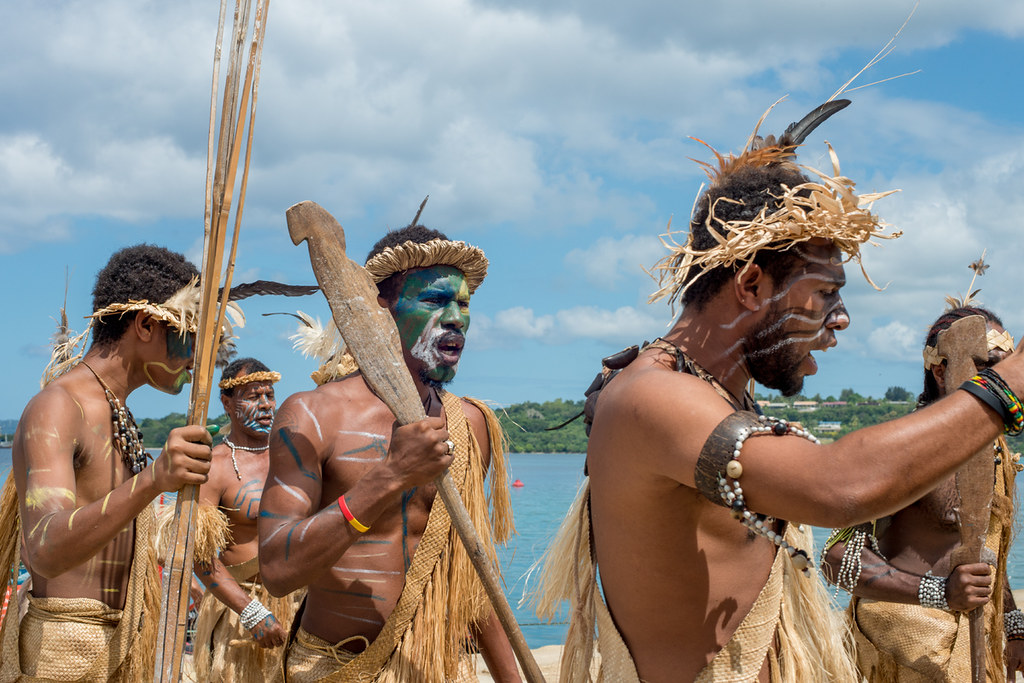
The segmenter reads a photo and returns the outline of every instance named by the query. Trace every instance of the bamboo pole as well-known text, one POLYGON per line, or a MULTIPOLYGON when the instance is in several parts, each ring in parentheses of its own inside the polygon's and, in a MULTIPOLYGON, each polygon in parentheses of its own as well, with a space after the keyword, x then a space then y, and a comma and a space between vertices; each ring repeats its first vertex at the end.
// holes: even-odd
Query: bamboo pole
MULTIPOLYGON (((217 352, 221 339, 236 254, 250 160, 261 57, 269 0, 259 0, 256 9, 244 82, 239 101, 239 84, 245 41, 249 34, 250 0, 237 1, 232 26, 232 45, 224 87, 219 129, 217 133, 217 99, 226 4, 222 1, 215 51, 208 154, 199 322, 197 330, 193 380, 187 424, 206 424, 217 352), (221 288, 224 253, 238 162, 244 139, 246 150, 231 247, 221 288), (242 134, 248 121, 248 137, 242 134)), ((189 592, 193 571, 193 530, 197 509, 199 486, 185 486, 178 494, 172 532, 166 555, 154 679, 166 683, 177 682, 180 678, 184 648, 189 592)))

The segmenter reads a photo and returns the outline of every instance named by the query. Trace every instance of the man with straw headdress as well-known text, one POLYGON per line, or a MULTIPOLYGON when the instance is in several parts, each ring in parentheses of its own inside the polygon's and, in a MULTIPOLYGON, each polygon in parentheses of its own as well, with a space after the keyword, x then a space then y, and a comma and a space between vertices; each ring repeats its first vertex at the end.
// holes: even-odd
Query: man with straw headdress
MULTIPOLYGON (((987 681, 1012 680, 1016 671, 1024 670, 1024 618, 1016 607, 1005 572, 1013 526, 1015 475, 1021 468, 1018 454, 1012 454, 1002 435, 991 444, 994 463, 994 490, 986 540, 995 575, 986 561, 955 565, 954 551, 961 546, 958 525, 959 494, 954 476, 910 505, 883 519, 834 532, 825 547, 823 573, 829 581, 853 594, 847 614, 854 633, 858 668, 868 682, 965 681, 971 678, 970 642, 967 612, 984 604, 987 681)), ((938 351, 938 336, 958 320, 977 315, 986 319, 988 358, 975 366, 979 372, 991 367, 1014 351, 1013 339, 994 313, 969 301, 950 300, 951 305, 927 332, 924 355, 924 389, 918 399, 918 408, 928 406, 957 389, 947 382, 947 359, 938 351)))
POLYGON ((0 561, 10 582, 22 561, 32 575, 27 611, 19 623, 13 608, 0 629, 0 681, 102 680, 134 682, 152 678, 159 591, 151 503, 159 493, 205 482, 210 465, 210 435, 201 425, 173 429, 161 454, 151 463, 125 399, 144 384, 174 395, 190 380, 199 272, 181 255, 159 247, 140 245, 116 252, 98 275, 93 293, 92 344, 84 356, 73 352, 87 332, 57 349, 45 375, 43 389, 28 404, 19 423, 12 454, 12 475, 5 486, 0 511, 4 521, 0 561))
MULTIPOLYGON (((414 223, 382 238, 371 251, 365 268, 378 284, 380 304, 391 312, 397 325, 407 366, 429 418, 394 429, 394 416, 357 372, 288 398, 278 413, 271 438, 271 464, 260 512, 260 569, 269 590, 280 595, 304 586, 309 589, 286 657, 287 681, 379 681, 383 682, 475 680, 465 656, 472 635, 496 680, 519 681, 513 652, 431 481, 447 469, 460 490, 472 520, 493 561, 493 542, 504 542, 513 530, 500 427, 493 413, 480 402, 455 396, 441 388, 455 377, 469 323, 469 299, 485 277, 488 261, 481 250, 414 223), (485 477, 490 470, 490 495, 485 495, 485 477)), ((333 359, 328 368, 345 367, 333 359)))
MULTIPOLYGON (((589 680, 595 621, 604 681, 851 681, 857 674, 810 558, 809 536, 799 524, 845 526, 891 512, 920 497, 1005 428, 1001 415, 964 390, 911 416, 865 429, 823 446, 801 426, 761 415, 746 388, 751 380, 791 396, 818 367, 812 353, 831 347, 850 321, 839 293, 845 283, 844 258, 859 261, 859 247, 886 227, 868 209, 878 195, 856 196, 853 182, 841 176, 832 150, 832 174, 794 165, 795 148, 817 124, 845 103, 839 100, 820 107, 777 140, 753 137, 739 157, 719 155, 708 189, 699 197, 686 244, 669 244, 672 253, 658 265, 664 285, 654 298, 680 299, 685 307, 670 332, 646 348, 601 390, 593 415, 587 458, 589 479, 548 555, 541 609, 549 614, 562 598, 572 600, 572 619, 562 663, 562 681, 589 680)), ((1013 391, 1024 391, 1024 362, 1016 355, 993 368, 1013 391)))
POLYGON ((256 358, 241 358, 226 366, 219 382, 221 401, 230 421, 230 431, 214 450, 209 479, 201 488, 195 551, 196 572, 208 590, 197 615, 193 658, 196 681, 236 683, 280 680, 283 647, 298 603, 294 594, 279 598, 272 597, 261 582, 257 553, 257 523, 260 501, 269 466, 269 440, 276 404, 273 384, 281 377, 256 358))

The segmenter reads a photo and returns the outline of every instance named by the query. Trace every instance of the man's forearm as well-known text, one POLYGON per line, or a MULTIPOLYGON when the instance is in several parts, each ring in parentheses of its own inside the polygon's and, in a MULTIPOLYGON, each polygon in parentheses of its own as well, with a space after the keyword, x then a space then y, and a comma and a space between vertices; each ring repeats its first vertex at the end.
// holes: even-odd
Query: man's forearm
POLYGON ((133 521, 152 501, 159 492, 150 467, 112 490, 103 498, 81 507, 60 510, 47 515, 40 515, 31 509, 34 493, 31 487, 27 489, 22 514, 25 521, 25 541, 33 571, 47 578, 53 578, 91 559, 105 547, 133 521))
POLYGON ((195 572, 200 580, 217 599, 236 613, 240 613, 251 600, 250 596, 237 582, 220 559, 216 557, 210 565, 195 564, 195 572))
MULTIPOLYGON (((331 567, 362 535, 345 517, 337 503, 331 503, 312 516, 300 519, 292 519, 275 511, 273 503, 267 503, 265 497, 260 512, 260 569, 266 586, 274 595, 283 595, 310 584, 331 567)), ((365 477, 344 494, 350 513, 363 525, 372 526, 400 492, 395 486, 371 474, 365 477)))

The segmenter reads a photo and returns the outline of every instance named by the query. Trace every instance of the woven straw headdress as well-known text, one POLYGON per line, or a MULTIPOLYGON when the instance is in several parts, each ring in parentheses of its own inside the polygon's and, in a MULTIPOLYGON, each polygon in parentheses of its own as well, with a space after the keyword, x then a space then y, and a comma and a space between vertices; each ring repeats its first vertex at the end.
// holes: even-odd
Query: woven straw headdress
POLYGON ((773 135, 763 139, 757 135, 757 130, 775 104, 765 112, 740 155, 723 155, 712 149, 718 163, 717 167, 702 162, 713 188, 741 168, 788 164, 803 171, 814 179, 792 187, 782 185, 782 194, 776 198, 776 206, 766 206, 751 220, 724 220, 716 217, 717 203, 733 201, 725 197, 718 198, 710 208, 704 226, 717 242, 713 247, 701 250, 694 247, 692 231, 684 243, 677 242, 670 226, 661 242, 671 252, 654 265, 660 287, 650 298, 650 303, 666 297, 673 303, 705 273, 720 266, 731 267, 750 262, 759 251, 766 249, 782 251, 815 238, 824 238, 833 242, 849 259, 857 262, 869 283, 877 288, 865 272, 860 259, 860 246, 874 238, 891 239, 900 236, 900 232, 884 233, 888 226, 869 210, 874 202, 896 191, 857 195, 854 181, 841 175, 838 158, 832 147, 828 145, 833 174, 793 163, 796 148, 824 120, 849 104, 849 100, 832 100, 820 106, 798 122, 791 124, 777 142, 773 135))

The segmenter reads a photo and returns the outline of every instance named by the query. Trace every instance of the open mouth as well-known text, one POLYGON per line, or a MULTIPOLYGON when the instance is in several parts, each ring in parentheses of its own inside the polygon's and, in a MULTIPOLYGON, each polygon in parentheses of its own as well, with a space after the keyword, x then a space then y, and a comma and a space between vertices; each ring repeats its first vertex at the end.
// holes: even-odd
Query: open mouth
POLYGON ((464 345, 465 340, 462 334, 455 332, 451 332, 442 336, 438 341, 436 347, 439 355, 443 363, 450 365, 457 363, 461 355, 464 345))

